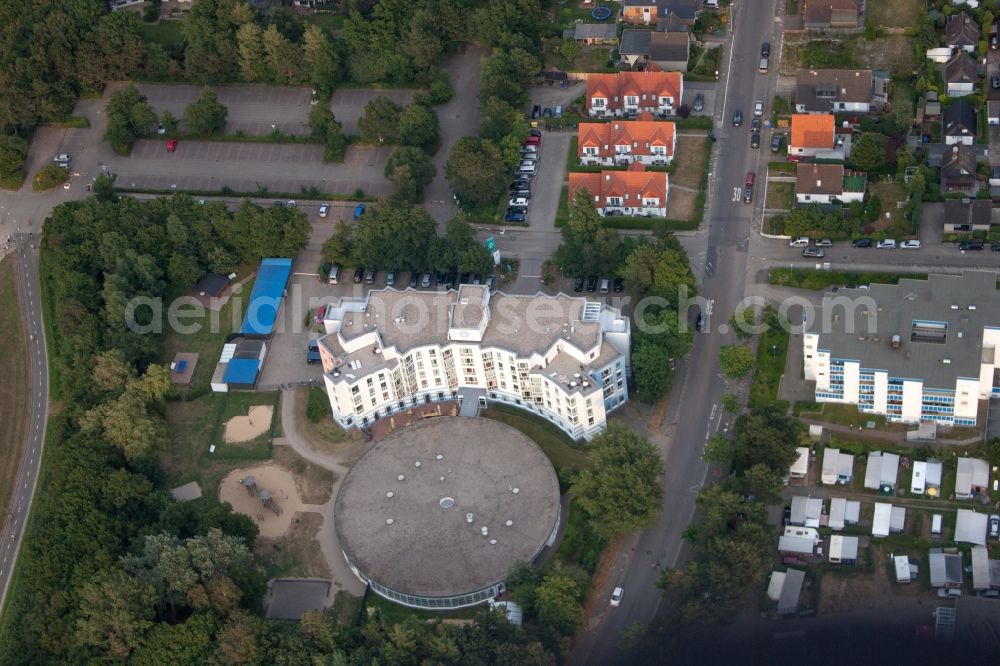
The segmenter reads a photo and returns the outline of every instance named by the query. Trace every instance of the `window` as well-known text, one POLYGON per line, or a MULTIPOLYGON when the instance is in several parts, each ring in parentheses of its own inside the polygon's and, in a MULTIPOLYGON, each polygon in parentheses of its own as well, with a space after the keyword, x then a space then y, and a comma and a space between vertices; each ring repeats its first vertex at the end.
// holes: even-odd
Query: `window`
POLYGON ((608 206, 619 207, 623 205, 623 201, 621 197, 608 197, 607 202, 608 206))
POLYGON ((602 108, 606 106, 606 98, 598 98, 594 97, 596 98, 592 98, 592 106, 595 108, 602 108))

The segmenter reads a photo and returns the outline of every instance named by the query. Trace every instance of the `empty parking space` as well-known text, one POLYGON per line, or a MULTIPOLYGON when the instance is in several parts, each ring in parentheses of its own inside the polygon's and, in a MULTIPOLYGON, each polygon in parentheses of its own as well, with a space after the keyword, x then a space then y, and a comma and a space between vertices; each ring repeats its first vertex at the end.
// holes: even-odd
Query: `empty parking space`
POLYGON ((349 195, 360 189, 368 196, 383 196, 390 193, 392 187, 384 177, 384 165, 392 149, 388 147, 350 146, 343 163, 323 163, 323 146, 312 144, 292 144, 180 141, 175 152, 167 152, 165 142, 149 140, 136 142, 130 157, 116 157, 109 164, 109 168, 118 175, 117 184, 122 187, 191 190, 221 190, 224 186, 238 192, 259 191, 262 187, 274 192, 295 193, 308 186, 333 195, 349 195))
POLYGON ((336 119, 342 123, 342 127, 345 134, 353 135, 358 133, 358 120, 362 115, 366 104, 375 97, 385 97, 402 106, 408 105, 412 99, 415 91, 410 89, 342 89, 334 92, 331 102, 331 108, 336 119))
MULTIPOLYGON (((255 85, 213 86, 220 102, 228 108, 226 133, 266 134, 274 130, 293 135, 309 134, 308 115, 312 93, 309 88, 255 85)), ((186 107, 197 99, 201 91, 201 87, 188 85, 154 84, 139 84, 138 87, 158 114, 168 110, 180 120, 186 107)))

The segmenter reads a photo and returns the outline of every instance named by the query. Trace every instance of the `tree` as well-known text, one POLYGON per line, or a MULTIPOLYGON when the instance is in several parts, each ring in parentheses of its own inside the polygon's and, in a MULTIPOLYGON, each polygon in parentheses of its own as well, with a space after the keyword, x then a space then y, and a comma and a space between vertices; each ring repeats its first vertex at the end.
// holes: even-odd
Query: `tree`
POLYGON ((506 191, 508 168, 497 146, 493 142, 473 137, 461 137, 455 143, 448 158, 445 169, 446 177, 463 205, 477 207, 483 205, 495 205, 506 191))
POLYGON ((256 23, 250 22, 241 26, 236 34, 236 39, 239 56, 239 66, 240 76, 243 80, 253 82, 271 80, 271 74, 268 64, 263 38, 264 33, 262 28, 256 23))
POLYGON ((430 239, 434 237, 436 224, 426 210, 420 207, 404 208, 382 207, 365 215, 356 227, 352 245, 354 256, 361 265, 373 267, 383 266, 407 270, 425 269, 430 239))
POLYGON ((752 307, 736 309, 730 318, 729 326, 739 339, 748 339, 757 334, 756 329, 758 322, 758 317, 756 309, 752 307))
POLYGON ((737 418, 734 429, 735 435, 734 464, 738 472, 746 470, 760 463, 780 475, 785 474, 797 455, 795 450, 798 445, 801 429, 797 421, 786 416, 773 406, 767 406, 737 418))
POLYGON ((24 164, 27 158, 28 150, 28 143, 22 138, 13 134, 0 134, 0 186, 8 187, 20 184, 24 177, 24 164))
POLYGON ((280 32, 275 24, 271 23, 264 32, 262 37, 263 47, 266 57, 267 67, 274 81, 281 83, 289 83, 299 79, 299 70, 302 59, 302 49, 280 32))
POLYGON ((399 122, 404 108, 387 98, 379 96, 371 99, 365 106, 363 114, 357 123, 363 140, 369 143, 397 143, 400 135, 399 122))
POLYGON ((107 128, 105 137, 115 146, 128 147, 138 138, 150 132, 156 124, 156 116, 146 99, 132 83, 122 90, 113 93, 106 108, 107 118, 107 128))
POLYGON ((663 298, 675 309, 681 301, 696 293, 694 276, 691 272, 687 255, 677 239, 671 234, 658 239, 655 243, 644 242, 637 246, 628 256, 619 273, 638 293, 663 298))
POLYGON ((482 119, 479 129, 479 136, 494 141, 498 141, 508 136, 516 136, 518 140, 527 135, 528 126, 523 113, 505 101, 492 96, 484 102, 482 119))
POLYGON ((662 461, 659 453, 647 439, 641 437, 623 425, 616 422, 608 422, 606 430, 591 441, 588 456, 592 467, 582 471, 573 487, 574 496, 581 508, 591 517, 595 531, 606 538, 623 531, 634 531, 651 525, 659 514, 662 489, 658 478, 662 470, 662 461))
POLYGON ((687 325, 681 330, 677 313, 672 308, 661 308, 657 310, 650 308, 643 313, 641 321, 637 321, 633 336, 632 368, 638 397, 643 403, 652 404, 669 392, 672 384, 676 362, 688 353, 693 342, 693 332, 687 325))
POLYGON ((303 61, 308 80, 321 100, 327 99, 336 85, 342 78, 342 65, 341 58, 334 45, 325 32, 315 25, 309 24, 305 29, 303 40, 303 61))
POLYGON ((316 104, 311 107, 309 115, 309 123, 311 136, 322 141, 325 147, 324 157, 325 161, 342 161, 347 147, 347 139, 343 133, 341 124, 335 118, 331 109, 327 105, 316 104))
POLYGON ((858 169, 867 172, 879 172, 885 167, 886 159, 885 154, 887 139, 884 135, 871 132, 865 132, 853 142, 850 158, 853 166, 858 169))
POLYGON ((397 133, 399 143, 408 146, 416 146, 431 154, 436 152, 439 142, 439 123, 437 115, 429 105, 414 103, 408 106, 396 120, 398 124, 397 133))
POLYGON ((508 50, 497 50, 493 56, 483 61, 480 90, 480 100, 485 101, 495 97, 517 108, 523 107, 528 101, 527 86, 540 69, 540 64, 536 56, 529 52, 520 48, 515 48, 508 50))
POLYGON ((589 193, 585 188, 577 191, 573 199, 570 203, 569 220, 561 229, 562 242, 554 254, 554 261, 564 273, 570 275, 606 274, 613 273, 616 267, 617 249, 621 241, 615 230, 604 228, 602 220, 593 205, 589 193))
POLYGON ((68 170, 63 168, 56 164, 52 163, 48 163, 37 172, 32 183, 32 189, 35 191, 42 191, 54 188, 68 180, 69 176, 68 170))
POLYGON ((781 500, 780 492, 782 487, 782 476, 765 465, 758 463, 745 470, 743 474, 735 478, 738 491, 745 497, 752 497, 765 504, 772 504, 781 500))
POLYGON ((351 228, 345 221, 342 220, 337 223, 333 235, 322 245, 322 255, 325 260, 335 264, 344 265, 350 265, 353 263, 352 244, 352 238, 353 232, 351 228))
POLYGON ((702 457, 705 461, 719 465, 728 471, 732 465, 734 453, 733 452, 733 445, 730 439, 723 434, 717 433, 706 441, 702 457))
POLYGON ((127 575, 120 569, 115 567, 99 573, 94 581, 83 586, 80 595, 80 617, 77 622, 77 636, 81 643, 97 648, 108 657, 115 659, 125 659, 138 646, 146 632, 153 626, 155 594, 152 587, 127 575))
POLYGON ((538 586, 535 591, 538 616, 540 622, 565 635, 572 635, 583 621, 583 609, 580 603, 581 591, 576 582, 567 576, 548 574, 538 586))
POLYGON ((795 208, 783 217, 785 233, 792 236, 824 236, 845 234, 851 231, 843 215, 839 213, 827 212, 818 203, 807 206, 795 208))
POLYGON ((403 201, 415 202, 422 198, 424 188, 432 182, 436 172, 436 168, 426 153, 415 147, 408 146, 395 149, 387 161, 385 169, 385 177, 396 186, 397 193, 412 191, 412 198, 406 197, 403 201))
POLYGON ((743 346, 730 345, 724 346, 720 349, 719 362, 720 367, 728 378, 737 378, 745 376, 754 368, 754 358, 752 350, 743 346))
POLYGON ((198 99, 186 108, 183 115, 184 122, 190 131, 196 134, 207 135, 223 132, 225 128, 228 111, 226 107, 218 101, 216 93, 210 88, 206 87, 202 91, 198 99))
POLYGON ((127 80, 139 69, 146 52, 146 46, 140 32, 140 21, 134 12, 112 12, 102 17, 94 30, 81 45, 76 57, 76 68, 81 84, 86 88, 95 89, 105 82, 127 80))
POLYGON ((742 403, 739 395, 732 393, 723 394, 722 403, 723 409, 728 412, 735 414, 741 410, 742 403))

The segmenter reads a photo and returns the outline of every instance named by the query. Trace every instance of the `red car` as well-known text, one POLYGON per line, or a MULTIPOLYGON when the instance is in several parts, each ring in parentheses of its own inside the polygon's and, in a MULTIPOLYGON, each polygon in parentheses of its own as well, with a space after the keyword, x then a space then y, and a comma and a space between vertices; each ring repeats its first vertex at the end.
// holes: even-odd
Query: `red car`
POLYGON ((321 325, 324 323, 327 306, 324 305, 317 308, 315 315, 314 320, 316 324, 321 325))
POLYGON ((167 152, 175 152, 177 145, 177 139, 169 139, 166 144, 167 152))
POLYGON ((522 142, 522 145, 535 145, 537 146, 541 144, 541 138, 536 136, 530 136, 522 142))

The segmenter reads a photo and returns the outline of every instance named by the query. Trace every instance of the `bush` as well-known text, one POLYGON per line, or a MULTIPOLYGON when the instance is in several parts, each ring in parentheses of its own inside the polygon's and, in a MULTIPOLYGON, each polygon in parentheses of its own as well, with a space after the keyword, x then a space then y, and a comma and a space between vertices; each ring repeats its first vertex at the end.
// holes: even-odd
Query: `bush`
POLYGON ((720 350, 719 364, 724 373, 731 378, 738 378, 747 375, 752 369, 754 365, 754 357, 752 352, 748 347, 731 345, 729 346, 723 346, 720 350))
POLYGON ((430 84, 428 90, 429 99, 432 104, 442 104, 451 100, 454 94, 454 91, 451 86, 446 71, 440 69, 440 74, 430 84))
POLYGON ((61 167, 54 163, 50 163, 41 169, 36 175, 32 183, 32 189, 36 191, 42 191, 54 188, 65 182, 69 176, 69 171, 61 167))

